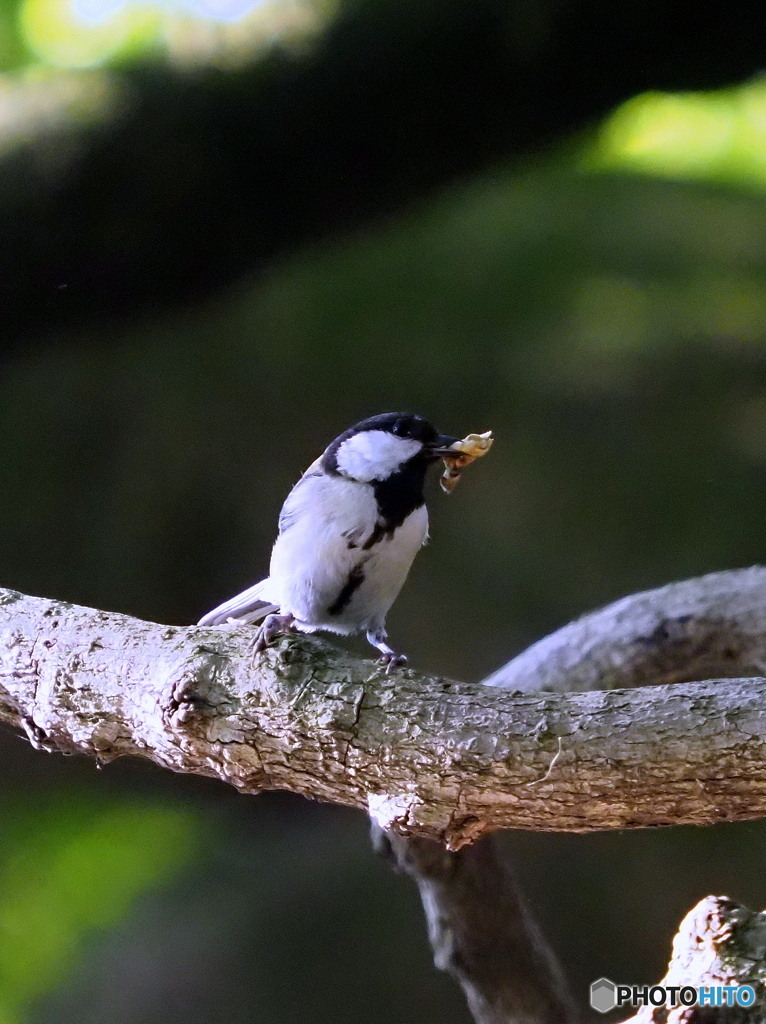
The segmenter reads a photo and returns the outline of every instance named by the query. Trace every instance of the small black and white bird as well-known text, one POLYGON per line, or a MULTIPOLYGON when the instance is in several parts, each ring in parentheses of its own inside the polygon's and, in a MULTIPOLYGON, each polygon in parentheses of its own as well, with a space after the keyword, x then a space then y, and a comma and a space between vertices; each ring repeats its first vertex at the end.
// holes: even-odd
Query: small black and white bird
POLYGON ((388 670, 407 661, 387 644, 385 618, 404 583, 415 556, 428 536, 428 516, 423 495, 427 470, 448 453, 456 438, 439 434, 424 417, 404 413, 389 413, 367 418, 339 435, 301 477, 286 499, 279 516, 279 534, 271 553, 270 576, 204 615, 198 625, 216 625, 232 622, 254 623, 264 619, 254 646, 257 653, 265 648, 278 634, 293 629, 309 632, 325 630, 341 634, 365 632, 370 643, 380 652, 388 670))

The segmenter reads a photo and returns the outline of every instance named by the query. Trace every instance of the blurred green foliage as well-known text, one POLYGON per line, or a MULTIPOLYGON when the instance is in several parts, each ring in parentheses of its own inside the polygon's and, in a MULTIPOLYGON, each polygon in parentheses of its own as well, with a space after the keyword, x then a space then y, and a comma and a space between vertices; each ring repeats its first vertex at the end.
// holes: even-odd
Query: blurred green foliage
POLYGON ((108 929, 118 922, 138 895, 169 878, 190 861, 196 847, 197 824, 192 812, 167 805, 120 801, 106 805, 87 790, 78 792, 62 788, 54 796, 30 803, 17 794, 15 803, 5 799, 0 809, 3 825, 0 835, 0 1023, 19 1024, 30 1004, 61 982, 81 954, 83 943, 94 929, 108 929))
POLYGON ((286 261, 266 278, 188 311, 118 328, 109 345, 93 333, 17 359, 0 384, 0 429, 8 442, 0 460, 0 517, 3 575, 10 585, 170 621, 194 622, 204 608, 265 572, 279 506, 293 481, 337 431, 371 411, 402 407, 427 412, 446 431, 495 429, 499 444, 453 497, 432 500, 433 542, 416 562, 412 580, 393 609, 392 626, 422 666, 477 679, 545 630, 613 596, 670 579, 762 559, 766 540, 759 509, 766 496, 764 299, 766 205, 758 193, 538 167, 492 174, 400 218, 286 261), (278 459, 267 443, 277 423, 283 440, 278 459), (477 650, 457 641, 465 631, 485 638, 477 650))
POLYGON ((302 45, 321 30, 335 11, 335 0, 188 0, 179 3, 163 0, 0 0, 0 73, 40 64, 60 68, 86 68, 118 64, 149 58, 167 58, 182 65, 215 64, 230 68, 245 64, 278 42, 281 46, 302 45))
POLYGON ((766 183, 766 79, 760 77, 750 83, 716 91, 675 94, 647 93, 635 97, 619 107, 598 132, 596 141, 588 150, 583 160, 584 168, 607 170, 621 169, 667 177, 715 181, 761 187, 766 183))
POLYGON ((0 72, 6 72, 22 67, 33 58, 27 47, 20 29, 19 20, 20 4, 19 0, 0 0, 0 72))

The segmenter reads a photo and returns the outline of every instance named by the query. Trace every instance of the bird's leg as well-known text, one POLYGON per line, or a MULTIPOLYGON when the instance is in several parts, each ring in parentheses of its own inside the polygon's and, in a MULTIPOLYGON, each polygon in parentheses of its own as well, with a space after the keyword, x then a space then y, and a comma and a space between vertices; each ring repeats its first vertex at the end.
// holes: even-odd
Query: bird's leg
POLYGON ((258 654, 264 651, 276 637, 291 630, 295 621, 293 615, 288 613, 283 615, 272 613, 267 616, 261 625, 251 646, 252 659, 254 663, 258 654))
POLYGON ((395 653, 390 646, 386 643, 387 637, 386 631, 382 627, 377 629, 367 631, 367 639, 371 645, 381 652, 380 662, 386 665, 386 673, 389 673, 396 667, 402 666, 407 664, 407 659, 405 655, 395 653))

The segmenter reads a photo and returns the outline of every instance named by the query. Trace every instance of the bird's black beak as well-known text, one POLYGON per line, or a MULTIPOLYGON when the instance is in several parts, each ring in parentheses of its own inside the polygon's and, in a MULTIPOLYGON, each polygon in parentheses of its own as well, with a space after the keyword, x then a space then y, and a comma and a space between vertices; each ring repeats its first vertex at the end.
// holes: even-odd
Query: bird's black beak
POLYGON ((439 435, 436 440, 429 447, 429 454, 433 455, 435 458, 439 458, 450 455, 455 456, 455 452, 451 450, 451 446, 456 443, 459 439, 448 435, 439 435))

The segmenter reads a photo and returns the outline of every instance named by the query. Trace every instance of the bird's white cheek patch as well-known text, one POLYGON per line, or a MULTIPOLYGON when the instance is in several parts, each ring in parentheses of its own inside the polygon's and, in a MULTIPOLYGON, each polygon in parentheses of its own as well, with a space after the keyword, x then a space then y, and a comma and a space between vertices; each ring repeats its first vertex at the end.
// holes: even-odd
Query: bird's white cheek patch
POLYGON ((342 443, 337 452, 336 458, 339 471, 345 475, 360 482, 368 482, 385 479, 398 470, 401 465, 420 451, 422 447, 421 442, 405 438, 401 438, 382 430, 371 430, 358 433, 342 443))

